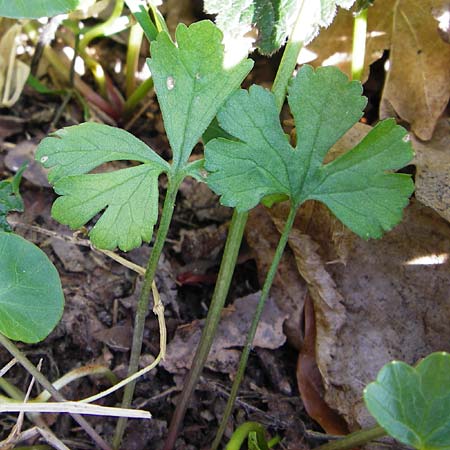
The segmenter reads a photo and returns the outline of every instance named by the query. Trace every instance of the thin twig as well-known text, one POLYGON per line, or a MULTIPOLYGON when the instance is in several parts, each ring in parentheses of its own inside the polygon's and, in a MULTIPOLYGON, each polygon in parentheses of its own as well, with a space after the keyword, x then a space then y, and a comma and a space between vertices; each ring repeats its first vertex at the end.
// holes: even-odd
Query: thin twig
POLYGON ((0 378, 1 378, 17 363, 17 359, 16 358, 12 358, 10 362, 5 365, 0 371, 0 378))

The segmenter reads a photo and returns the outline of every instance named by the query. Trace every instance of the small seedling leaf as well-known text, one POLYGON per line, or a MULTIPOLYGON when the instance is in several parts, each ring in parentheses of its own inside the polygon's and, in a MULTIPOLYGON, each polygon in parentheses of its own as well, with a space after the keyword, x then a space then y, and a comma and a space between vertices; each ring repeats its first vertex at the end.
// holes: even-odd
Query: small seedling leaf
POLYGON ((318 68, 316 72, 309 66, 304 66, 290 84, 288 101, 297 127, 297 145, 295 150, 290 144, 280 124, 273 94, 259 86, 252 86, 248 92, 244 90, 237 91, 226 103, 218 115, 219 124, 235 140, 219 138, 208 142, 205 153, 205 168, 209 171, 208 184, 221 198, 223 205, 235 207, 240 211, 249 210, 265 197, 271 199, 281 196, 288 196, 296 207, 311 198, 325 203, 342 222, 363 238, 380 237, 383 231, 391 228, 401 220, 402 210, 413 190, 413 185, 409 176, 390 172, 404 166, 411 160, 413 155, 410 143, 405 140, 406 131, 391 120, 384 121, 374 128, 359 145, 330 163, 323 164, 325 156, 338 139, 360 119, 366 100, 361 94, 361 85, 357 82, 349 82, 343 73, 333 67, 318 68))
POLYGON ((22 199, 19 192, 19 187, 22 175, 27 165, 23 165, 12 179, 0 181, 0 230, 5 231, 11 231, 11 228, 7 221, 7 217, 8 213, 13 211, 22 212, 24 207, 22 199))
POLYGON ((64 304, 64 297, 59 277, 56 269, 44 253, 37 247, 19 236, 10 233, 0 232, 0 332, 11 339, 31 343, 35 343, 44 339, 53 329, 61 318, 64 304))
POLYGON ((364 398, 368 409, 382 427, 392 436, 403 443, 414 447, 420 450, 450 450, 450 354, 443 352, 437 352, 428 356, 414 368, 402 362, 394 361, 384 366, 379 373, 376 381, 369 384, 364 391, 364 398))
POLYGON ((187 27, 183 24, 178 25, 176 32, 177 47, 171 40, 168 34, 163 31, 151 45, 152 58, 148 60, 164 121, 166 132, 172 148, 174 171, 185 165, 193 148, 216 114, 221 105, 240 84, 252 67, 251 60, 245 60, 230 68, 225 68, 223 62, 222 32, 210 21, 201 21, 187 27))
POLYGON ((97 214, 103 211, 102 215, 90 232, 90 237, 94 245, 103 249, 113 249, 118 247, 124 251, 128 251, 141 245, 142 241, 149 242, 152 236, 153 227, 157 220, 158 210, 158 178, 161 173, 169 170, 170 166, 144 143, 126 131, 100 124, 86 123, 81 125, 65 128, 44 139, 39 146, 36 157, 45 167, 50 168, 49 181, 54 184, 55 191, 62 196, 56 200, 52 209, 52 216, 61 223, 66 224, 75 229, 85 224, 97 214), (143 163, 137 166, 99 174, 87 174, 90 170, 102 164, 114 160, 130 160, 143 163))
POLYGON ((4 0, 0 0, 0 16, 18 19, 36 19, 42 17, 51 17, 58 14, 67 13, 76 9, 84 0, 4 0))

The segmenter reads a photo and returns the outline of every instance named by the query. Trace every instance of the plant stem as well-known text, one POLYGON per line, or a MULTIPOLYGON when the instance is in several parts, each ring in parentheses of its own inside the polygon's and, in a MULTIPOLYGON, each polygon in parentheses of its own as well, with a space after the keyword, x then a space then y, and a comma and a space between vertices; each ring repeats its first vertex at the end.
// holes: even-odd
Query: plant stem
POLYGON ((100 93, 104 96, 106 95, 106 85, 105 74, 102 66, 93 58, 87 54, 86 49, 90 42, 94 39, 101 36, 115 33, 115 22, 120 16, 124 7, 124 0, 113 0, 115 3, 111 16, 104 22, 89 29, 80 41, 79 50, 80 55, 84 58, 94 77, 100 89, 100 93))
POLYGON ((235 430, 226 447, 226 450, 239 450, 251 432, 256 432, 259 438, 258 441, 260 440, 264 443, 261 450, 266 450, 269 448, 266 442, 265 437, 265 430, 263 426, 257 422, 246 422, 241 425, 235 430))
MULTIPOLYGON (((0 344, 4 346, 17 360, 47 391, 49 391, 55 400, 59 402, 67 401, 63 396, 28 359, 7 337, 0 333, 0 344)), ((99 448, 106 450, 110 450, 110 446, 105 442, 91 426, 80 414, 70 414, 73 418, 86 432, 93 440, 99 448)))
POLYGON ((273 258, 271 265, 264 283, 260 298, 249 330, 239 364, 238 370, 234 381, 222 420, 214 441, 210 450, 216 450, 220 443, 235 402, 241 382, 243 378, 257 328, 260 319, 271 287, 278 268, 279 263, 283 254, 286 244, 296 216, 297 208, 291 204, 291 208, 273 258))
POLYGON ((138 68, 140 50, 144 33, 142 27, 137 23, 131 27, 129 36, 126 59, 126 97, 129 98, 136 89, 136 72, 138 68))
POLYGON ((154 83, 153 82, 153 78, 149 77, 141 83, 127 99, 125 102, 123 109, 123 114, 126 118, 131 114, 139 103, 147 94, 153 87, 154 83))
POLYGON ((320 446, 314 450, 345 450, 355 448, 365 444, 373 440, 387 435, 387 432, 382 428, 378 426, 372 428, 360 430, 350 434, 344 437, 320 446))
POLYGON ((248 212, 237 212, 235 209, 233 216, 222 259, 219 273, 203 331, 200 343, 196 351, 192 366, 177 403, 176 409, 172 417, 164 447, 165 450, 173 448, 188 405, 189 400, 196 386, 208 356, 220 320, 221 314, 229 289, 244 231, 248 216, 248 212))
MULTIPOLYGON (((158 264, 168 232, 174 209, 176 197, 181 178, 175 176, 173 179, 169 178, 168 189, 166 195, 161 217, 160 223, 153 248, 147 266, 142 289, 138 301, 133 336, 131 353, 128 371, 128 376, 133 375, 138 369, 141 351, 146 318, 148 310, 151 290, 158 264)), ((113 447, 117 449, 120 445, 125 429, 127 421, 125 417, 118 420, 113 441, 113 447)), ((129 408, 133 397, 136 381, 132 381, 125 387, 122 403, 122 408, 129 408)))
POLYGON ((351 71, 353 80, 361 80, 364 68, 366 45, 367 19, 368 9, 366 8, 360 11, 354 18, 353 40, 352 49, 352 62, 351 71))
POLYGON ((291 34, 284 51, 272 88, 278 110, 281 111, 285 98, 289 81, 296 66, 299 54, 304 44, 303 38, 301 37, 302 29, 306 27, 303 21, 305 17, 303 10, 308 0, 303 0, 300 5, 298 15, 291 34))
MULTIPOLYGON (((230 226, 222 262, 213 296, 208 313, 203 333, 189 374, 179 399, 169 427, 168 435, 163 450, 170 450, 174 448, 177 435, 180 428, 191 396, 195 388, 204 366, 215 335, 220 318, 220 313, 229 290, 231 279, 235 264, 231 265, 231 254, 228 255, 227 249, 233 246, 237 251, 241 244, 244 229, 249 215, 235 211, 232 222, 230 226), (229 257, 229 261, 225 262, 229 257)), ((292 43, 297 29, 301 24, 300 19, 303 3, 299 11, 299 15, 289 41, 287 45, 278 69, 276 78, 272 88, 278 110, 280 113, 286 95, 288 82, 296 65, 298 55, 304 42, 292 43)))

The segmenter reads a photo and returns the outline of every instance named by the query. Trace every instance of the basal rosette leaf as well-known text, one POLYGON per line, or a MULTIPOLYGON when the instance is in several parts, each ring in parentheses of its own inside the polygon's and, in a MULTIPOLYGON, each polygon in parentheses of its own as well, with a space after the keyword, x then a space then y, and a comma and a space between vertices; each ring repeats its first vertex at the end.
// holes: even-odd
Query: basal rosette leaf
POLYGON ((81 227, 99 213, 103 214, 89 233, 94 246, 105 249, 119 248, 128 251, 141 245, 142 241, 149 242, 157 219, 158 211, 158 178, 161 173, 170 171, 170 166, 144 143, 126 131, 100 124, 88 123, 60 130, 42 141, 35 156, 45 167, 50 168, 49 179, 54 185, 55 190, 61 197, 56 200, 52 209, 52 217, 74 229, 81 227), (114 160, 128 160, 142 162, 139 166, 98 174, 86 173, 102 164, 114 160))
POLYGON ((182 24, 177 27, 176 34, 177 47, 171 40, 167 33, 160 33, 151 46, 152 58, 148 60, 164 121, 166 131, 173 153, 173 163, 175 170, 186 163, 193 149, 223 103, 239 86, 254 64, 249 60, 245 60, 230 68, 224 68, 222 33, 211 21, 202 21, 192 24, 189 28, 182 24))
POLYGON ((328 206, 338 218, 356 233, 365 238, 377 237, 400 221, 402 210, 414 188, 409 176, 391 172, 409 163, 413 156, 410 144, 405 141, 406 131, 391 120, 380 123, 358 146, 325 166, 322 161, 335 142, 359 120, 367 100, 361 96, 361 85, 356 82, 351 82, 337 69, 330 66, 316 70, 304 65, 289 87, 289 102, 297 130, 297 145, 295 150, 290 144, 281 127, 273 95, 259 86, 252 86, 249 91, 239 91, 230 98, 218 114, 219 125, 236 140, 216 139, 207 143, 205 153, 206 161, 205 168, 209 171, 208 184, 220 197, 223 204, 236 207, 240 211, 251 209, 265 196, 287 195, 296 207, 308 199, 320 200, 328 206))
POLYGON ((450 354, 443 352, 436 352, 428 356, 415 367, 398 361, 391 362, 384 366, 379 373, 376 381, 369 384, 364 391, 364 397, 366 405, 370 412, 384 429, 393 437, 403 443, 414 447, 420 450, 450 450, 450 354))
POLYGON ((11 339, 31 343, 35 343, 44 339, 53 329, 60 320, 64 305, 64 297, 59 276, 56 269, 45 254, 36 246, 16 234, 0 232, 0 332, 11 339))

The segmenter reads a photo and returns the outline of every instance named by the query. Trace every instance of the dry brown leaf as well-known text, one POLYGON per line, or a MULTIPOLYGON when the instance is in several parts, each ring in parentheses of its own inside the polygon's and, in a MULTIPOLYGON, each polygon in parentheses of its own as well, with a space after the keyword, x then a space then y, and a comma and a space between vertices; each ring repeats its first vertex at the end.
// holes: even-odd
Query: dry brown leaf
POLYGON ((398 115, 410 124, 413 132, 421 139, 426 140, 431 139, 436 123, 447 105, 450 95, 450 46, 441 39, 438 30, 438 24, 432 15, 432 9, 448 4, 448 0, 398 0, 394 9, 392 37, 391 41, 390 56, 391 67, 387 74, 380 110, 382 118, 388 116, 392 105, 398 115))
POLYGON ((348 429, 344 420, 334 411, 328 406, 324 399, 324 389, 322 377, 318 368, 316 360, 316 331, 314 309, 311 298, 308 295, 305 304, 304 312, 305 332, 305 340, 298 358, 296 375, 299 389, 303 403, 307 412, 327 433, 332 434, 343 435, 348 433, 348 429))
MULTIPOLYGON (((424 140, 430 140, 437 122, 449 101, 450 93, 450 46, 440 36, 437 11, 445 11, 450 4, 448 0, 377 0, 368 13, 367 47, 363 80, 367 79, 369 65, 381 56, 384 50, 390 50, 390 66, 385 83, 381 104, 381 118, 391 116, 394 112, 411 125, 415 134, 424 140)), ((350 70, 353 20, 351 14, 341 10, 337 18, 328 30, 324 30, 321 34, 308 48, 319 56, 312 64, 317 65, 337 65, 350 76, 350 70)))
POLYGON ((362 401, 362 392, 365 385, 374 379, 382 366, 394 358, 412 364, 433 351, 450 349, 450 303, 448 292, 450 281, 450 226, 434 212, 414 200, 407 209, 402 223, 380 240, 363 241, 347 230, 338 228, 339 241, 333 239, 335 220, 325 208, 318 207, 308 226, 308 230, 321 244, 314 247, 311 238, 303 235, 304 231, 297 228, 292 232, 289 245, 294 251, 300 273, 308 278, 314 303, 317 331, 316 351, 318 367, 323 377, 326 391, 325 399, 329 406, 342 414, 352 429, 374 424, 362 401), (341 260, 340 255, 348 256, 346 265, 341 260))
POLYGON ((21 24, 14 24, 5 32, 0 41, 0 89, 1 95, 0 102, 0 106, 5 107, 11 107, 16 103, 20 96, 27 79, 30 72, 29 66, 17 59, 16 51, 17 49, 17 39, 21 32, 22 28, 21 24))
POLYGON ((424 204, 432 208, 450 222, 450 125, 449 118, 444 118, 439 121, 431 141, 424 142, 412 136, 413 145, 416 152, 415 164, 417 168, 415 180, 416 190, 416 198, 424 204))
MULTIPOLYGON (((233 306, 224 310, 218 330, 206 364, 207 368, 219 372, 235 374, 240 356, 240 351, 235 348, 243 346, 259 298, 260 292, 235 300, 233 306)), ((204 320, 193 322, 178 328, 174 337, 168 345, 166 359, 162 362, 162 366, 171 373, 182 373, 191 367, 195 352, 199 342, 204 320)), ((275 349, 283 345, 286 339, 283 333, 283 323, 287 317, 277 306, 271 297, 265 305, 261 320, 258 326, 253 346, 270 349, 275 349)))
MULTIPOLYGON (((341 8, 331 26, 327 29, 323 29, 319 35, 307 48, 316 55, 311 64, 315 66, 328 65, 335 65, 351 77, 352 41, 354 17, 352 12, 341 8)), ((369 9, 367 29, 366 50, 362 82, 366 81, 368 77, 370 64, 381 58, 384 50, 390 48, 390 43, 392 20, 392 0, 377 0, 374 5, 369 9)))

